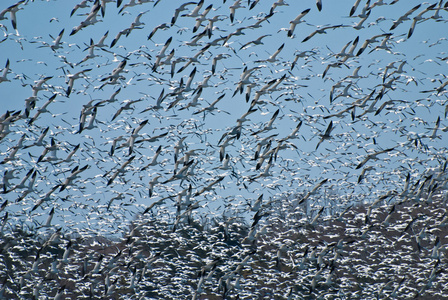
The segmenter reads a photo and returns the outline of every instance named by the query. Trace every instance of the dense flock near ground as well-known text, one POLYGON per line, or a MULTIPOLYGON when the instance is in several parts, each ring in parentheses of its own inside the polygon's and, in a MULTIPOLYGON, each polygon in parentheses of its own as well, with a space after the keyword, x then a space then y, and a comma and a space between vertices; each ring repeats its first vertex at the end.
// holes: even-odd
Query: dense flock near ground
POLYGON ((0 2, 0 167, 2 173, 0 211, 0 299, 268 299, 441 299, 447 296, 447 159, 448 103, 446 87, 448 2, 390 1, 217 1, 204 0, 189 2, 163 0, 21 1, 0 2))

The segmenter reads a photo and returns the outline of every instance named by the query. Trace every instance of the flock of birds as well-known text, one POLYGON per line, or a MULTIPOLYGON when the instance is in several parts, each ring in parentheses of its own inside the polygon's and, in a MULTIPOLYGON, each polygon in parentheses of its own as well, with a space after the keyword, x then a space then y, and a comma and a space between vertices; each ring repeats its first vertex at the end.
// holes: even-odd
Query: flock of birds
POLYGON ((353 3, 306 2, 253 0, 180 2, 164 0, 83 0, 68 8, 66 1, 21 0, 1 10, 0 103, 0 167, 3 174, 0 189, 0 299, 315 299, 440 299, 448 296, 446 248, 448 217, 446 132, 448 110, 446 32, 448 17, 448 0, 432 3, 398 0, 357 0, 353 3), (45 27, 52 32, 34 34, 45 27))

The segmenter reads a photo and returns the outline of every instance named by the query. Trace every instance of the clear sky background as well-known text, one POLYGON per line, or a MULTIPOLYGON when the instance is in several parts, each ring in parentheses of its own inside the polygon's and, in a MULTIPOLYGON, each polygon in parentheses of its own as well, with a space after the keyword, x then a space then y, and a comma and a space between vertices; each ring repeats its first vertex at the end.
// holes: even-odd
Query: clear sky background
MULTIPOLYGON (((1 159, 8 156, 24 133, 25 139, 14 160, 1 165, 3 172, 14 170, 15 178, 10 180, 2 199, 9 201, 6 211, 12 215, 11 219, 37 226, 44 223, 51 209, 56 208, 53 224, 73 228, 86 228, 102 234, 113 234, 153 203, 159 203, 152 209, 156 216, 174 220, 176 215, 176 195, 192 186, 192 202, 198 201, 203 208, 197 212, 197 217, 206 220, 240 212, 245 214, 261 193, 272 211, 294 209, 300 199, 324 179, 329 179, 307 203, 313 210, 325 205, 327 214, 354 203, 372 201, 391 191, 402 193, 406 178, 410 173, 410 185, 419 186, 431 173, 435 178, 446 160, 446 108, 446 90, 435 90, 446 82, 447 10, 439 10, 439 18, 431 18, 436 10, 426 11, 411 37, 407 37, 413 18, 432 4, 402 0, 392 5, 375 6, 360 30, 352 28, 361 20, 359 16, 366 2, 362 0, 353 17, 348 17, 353 1, 323 1, 323 11, 318 11, 314 1, 288 1, 289 5, 276 7, 273 14, 257 28, 249 27, 268 14, 273 1, 261 1, 250 11, 247 1, 241 2, 246 8, 237 9, 233 23, 229 18, 232 1, 205 1, 200 12, 213 3, 207 18, 218 16, 212 37, 204 36, 196 47, 187 45, 193 38, 194 18, 180 16, 172 27, 173 11, 184 2, 163 0, 156 5, 149 3, 126 8, 120 13, 115 3, 107 3, 105 16, 97 15, 98 22, 72 35, 70 31, 85 19, 91 8, 79 8, 70 18, 71 11, 79 1, 38 1, 22 3, 17 14, 17 32, 13 29, 8 12, 1 21, 0 68, 9 60, 8 81, 0 83, 0 106, 2 115, 8 111, 25 111, 25 100, 33 94, 32 86, 42 78, 50 76, 39 93, 30 117, 53 95, 58 95, 43 114, 30 125, 26 117, 14 121, 9 127, 11 131, 0 142, 1 159), (219 139, 236 126, 238 118, 248 111, 256 92, 272 80, 278 80, 285 76, 276 89, 263 94, 242 130, 241 137, 226 148, 232 170, 223 170, 219 157, 219 139), (174 146, 181 138, 185 138, 180 157, 188 150, 198 149, 194 161, 194 173, 189 178, 156 185, 152 197, 148 195, 149 181, 160 175, 160 182, 170 179, 175 169, 174 146), (133 155, 137 156, 109 186, 108 180, 118 167, 130 158, 128 147, 117 149, 112 157, 108 153, 114 139, 122 135, 126 143, 134 128, 148 119, 136 140, 167 133, 157 141, 136 144, 133 155), (359 56, 350 57, 338 68, 333 66, 322 78, 327 65, 342 61, 337 55, 348 43, 347 52, 356 38, 355 55, 366 39, 390 32, 389 51, 381 49, 372 51, 385 37, 380 37, 359 56), (44 146, 31 146, 48 126, 44 143, 49 146, 53 137, 58 147, 57 156, 61 161, 80 143, 72 162, 36 162, 44 150, 44 146), (95 48, 96 57, 82 62, 91 39, 96 44, 107 31, 106 45, 110 45, 119 32, 129 27, 140 12, 141 29, 133 29, 128 36, 121 36, 114 47, 95 48), (98 106, 94 127, 77 134, 82 106, 107 100, 120 88, 115 102, 105 102, 98 106), (270 156, 256 169, 259 159, 254 159, 261 139, 271 137, 271 147, 284 146, 271 161, 270 176, 255 178, 264 172, 270 156), (153 106, 163 89, 165 95, 177 89, 181 80, 186 83, 194 67, 196 72, 190 88, 173 108, 168 108, 176 98, 171 95, 163 100, 161 109, 144 110, 153 106), (152 67, 161 48, 171 36, 172 40, 166 52, 175 51, 176 73, 171 78, 169 66, 161 66, 153 73, 152 67), (75 166, 87 168, 65 191, 56 190, 36 210, 31 210, 53 187, 64 182, 75 166), (225 45, 210 46, 199 58, 199 62, 177 71, 207 43, 235 32, 240 27, 244 35, 232 36, 225 45), (247 103, 245 93, 232 96, 245 68, 257 68, 250 79, 254 86, 247 103), (19 201, 24 189, 12 190, 30 170, 38 170, 32 192, 19 201), (125 57, 127 62, 121 79, 115 84, 101 85, 125 57), (193 99, 195 90, 207 76, 211 76, 200 97, 199 106, 181 110, 193 99), (86 69, 93 69, 75 81, 71 94, 67 98, 68 76, 86 69), (309 12, 296 27, 292 37, 286 36, 291 21, 309 7, 309 12), (225 93, 212 114, 193 114, 225 93), (344 25, 314 36, 306 42, 301 42, 319 26, 344 25), (357 165, 369 154, 389 148, 394 150, 379 155, 357 170, 357 165), (324 141, 316 151, 316 146, 331 120, 333 125, 332 139, 324 141), (420 3, 409 19, 390 31, 393 22, 420 3), (63 28, 62 48, 54 51, 49 47, 63 28), (193 196, 220 176, 226 177, 210 191, 193 196), (157 165, 146 168, 159 146, 163 148, 157 165), (140 99, 114 120, 113 116, 126 102, 140 99), (372 111, 366 111, 384 86, 385 92, 372 111), (215 74, 211 73, 212 60, 221 53, 227 57, 217 62, 215 74), (263 36, 262 44, 240 49, 246 43, 263 36), (302 125, 295 139, 285 139, 301 121, 302 125), (159 29, 149 41, 147 36, 163 22, 169 26, 165 30, 159 29), (275 62, 264 61, 284 44, 275 62), (262 131, 278 109, 272 130, 262 131), (297 54, 305 51, 307 55, 298 59, 295 68, 290 68, 297 54), (372 93, 373 97, 360 107, 361 99, 372 93), (432 133, 438 116, 441 120, 437 133, 432 133), (349 78, 358 66, 360 78, 349 78), (393 73, 403 63, 403 73, 393 73), (339 116, 327 116, 349 109, 339 116), (374 115, 385 102, 384 110, 374 115), (342 92, 349 84, 347 96, 342 92), (359 180, 364 169, 365 178, 359 180)), ((2 1, 0 9, 13 5, 17 1, 2 1)), ((195 5, 189 5, 182 15, 194 9, 195 5)), ((203 32, 206 20, 196 33, 203 32)))

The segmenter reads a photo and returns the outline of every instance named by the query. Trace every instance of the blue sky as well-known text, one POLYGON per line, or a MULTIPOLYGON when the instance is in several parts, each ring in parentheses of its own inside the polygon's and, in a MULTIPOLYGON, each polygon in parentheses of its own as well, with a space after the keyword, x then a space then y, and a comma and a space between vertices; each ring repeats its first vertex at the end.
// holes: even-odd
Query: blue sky
MULTIPOLYGON (((330 179, 308 203, 314 207, 327 206, 327 214, 356 200, 371 201, 391 190, 402 191, 408 172, 414 184, 441 166, 446 159, 446 133, 438 130, 435 137, 430 137, 437 118, 441 118, 440 129, 448 125, 444 113, 447 99, 445 91, 434 92, 446 79, 446 12, 441 10, 439 20, 429 18, 434 10, 423 15, 429 19, 417 24, 412 36, 407 38, 412 18, 429 6, 425 2, 404 22, 391 31, 392 22, 421 2, 400 0, 396 4, 373 7, 363 29, 357 30, 351 27, 361 19, 348 17, 353 2, 324 1, 322 12, 317 11, 314 1, 289 1, 289 6, 278 6, 273 15, 258 28, 246 28, 243 35, 231 37, 226 46, 212 46, 199 58, 200 64, 191 65, 171 78, 168 66, 158 67, 158 74, 150 69, 167 38, 173 37, 166 54, 175 49, 176 71, 209 41, 226 36, 238 28, 250 26, 269 12, 273 1, 260 1, 251 11, 246 7, 237 10, 233 24, 228 17, 231 2, 206 1, 200 11, 213 4, 207 17, 221 15, 222 20, 216 22, 212 38, 204 37, 200 46, 189 46, 184 43, 193 39, 194 18, 179 17, 175 25, 165 30, 158 30, 150 41, 146 38, 158 24, 170 24, 174 9, 183 2, 162 0, 154 8, 152 2, 127 8, 121 14, 114 3, 108 3, 105 17, 98 16, 99 22, 70 36, 71 29, 84 20, 91 8, 81 8, 70 18, 70 13, 78 1, 36 1, 23 4, 17 14, 17 35, 9 20, 1 20, 6 40, 0 43, 0 67, 10 60, 9 82, 0 83, 0 106, 2 112, 25 109, 25 100, 32 95, 32 85, 42 77, 53 76, 46 83, 30 116, 56 92, 56 100, 47 107, 51 113, 43 114, 29 127, 24 119, 16 121, 0 146, 0 154, 5 158, 22 135, 27 134, 24 145, 31 145, 48 125, 49 131, 44 140, 48 146, 52 137, 58 143, 57 157, 63 160, 76 144, 81 145, 72 162, 55 165, 37 160, 44 147, 35 146, 19 150, 16 161, 3 164, 5 170, 13 170, 18 178, 10 181, 13 187, 32 168, 39 170, 34 191, 16 203, 22 191, 15 190, 3 195, 10 203, 7 208, 17 219, 39 224, 45 220, 52 207, 57 208, 54 224, 95 228, 110 232, 122 226, 154 202, 180 193, 192 184, 193 194, 220 176, 225 176, 224 180, 215 186, 215 191, 195 196, 193 200, 204 206, 205 218, 219 217, 237 210, 245 214, 251 204, 262 194, 271 207, 295 208, 296 202, 279 203, 279 199, 301 197, 324 179, 330 179), (220 169, 218 140, 237 124, 237 119, 251 107, 244 94, 232 96, 245 66, 249 68, 257 67, 252 78, 254 86, 250 98, 268 82, 285 77, 276 91, 264 94, 243 128, 242 136, 226 149, 234 172, 220 169), (187 147, 183 151, 197 149, 195 172, 188 182, 175 181, 155 186, 153 197, 148 197, 148 182, 156 176, 161 176, 160 181, 169 180, 175 168, 173 147, 183 136, 187 147), (130 157, 127 148, 118 149, 113 157, 108 154, 113 139, 121 135, 127 140, 134 129, 146 119, 148 123, 139 133, 139 139, 166 133, 159 141, 141 143, 134 148, 136 158, 125 173, 107 187, 108 178, 130 157), (304 122, 296 138, 291 140, 272 163, 271 176, 251 181, 262 172, 269 159, 257 170, 256 150, 260 140, 272 136, 271 149, 291 133, 300 121, 304 122), (358 57, 351 57, 339 68, 331 68, 322 79, 326 65, 340 61, 335 55, 359 36, 355 54, 367 38, 390 32, 390 51, 380 50, 369 52, 383 40, 382 36, 358 57), (362 115, 366 107, 355 106, 355 120, 350 117, 351 109, 342 117, 323 118, 348 108, 371 93, 376 96, 386 82, 396 77, 393 84, 375 106, 375 112, 385 101, 391 101, 380 113, 370 112, 362 115), (105 43, 109 45, 118 32, 130 26, 139 12, 145 12, 140 19, 145 25, 120 38, 115 47, 95 48, 96 57, 81 64, 91 39, 96 43, 108 31, 105 43), (197 68, 192 87, 173 109, 168 107, 175 99, 168 96, 159 110, 142 111, 154 105, 162 90, 166 94, 178 87, 181 79, 186 82, 193 68, 197 68), (80 113, 84 105, 107 99, 120 88, 116 101, 98 107, 95 128, 78 133, 80 113), (65 191, 53 193, 52 199, 31 213, 31 208, 54 186, 63 182, 74 167, 88 164, 89 168, 65 191), (99 88, 124 57, 128 58, 122 81, 99 88), (367 163, 366 177, 358 184, 362 169, 355 169, 367 154, 389 148, 395 149, 367 163), (180 110, 194 97, 193 91, 210 74, 209 87, 203 89, 198 107, 180 110), (67 75, 88 69, 85 79, 76 79, 71 95, 66 98, 67 75), (219 110, 205 116, 194 112, 214 101, 224 93, 224 98, 216 105, 219 110), (307 8, 309 12, 296 27, 292 39, 287 36, 290 21, 307 8), (345 25, 311 37, 306 43, 301 41, 319 26, 345 25), (142 100, 132 105, 133 110, 124 111, 112 122, 112 117, 125 101, 142 100), (332 138, 315 147, 331 120, 334 126, 332 138), (341 96, 330 102, 330 91, 340 81, 341 87, 334 89, 337 97, 349 83, 349 97, 341 96), (158 165, 142 170, 150 161, 159 146, 163 146, 158 165), (62 49, 52 50, 48 47, 63 28, 62 49), (272 130, 252 135, 265 127, 276 110, 280 110, 272 130), (266 34, 262 44, 239 50, 242 45, 266 34), (218 61, 215 75, 210 72, 213 58, 219 54, 227 54, 227 58, 218 61), (275 62, 264 62, 281 44, 285 45, 275 62), (392 74, 396 69, 388 69, 384 78, 385 68, 393 62, 396 68, 403 62, 404 73, 392 74), (309 50, 307 58, 299 58, 295 68, 290 70, 295 54, 309 50), (348 78, 358 66, 360 78, 348 78), (421 142, 416 148, 413 140, 421 142)), ((168 218, 176 217, 175 196, 156 206, 155 213, 168 218)), ((3 1, 1 10, 17 2, 3 1)), ((360 13, 365 4, 363 0, 355 15, 360 13)))

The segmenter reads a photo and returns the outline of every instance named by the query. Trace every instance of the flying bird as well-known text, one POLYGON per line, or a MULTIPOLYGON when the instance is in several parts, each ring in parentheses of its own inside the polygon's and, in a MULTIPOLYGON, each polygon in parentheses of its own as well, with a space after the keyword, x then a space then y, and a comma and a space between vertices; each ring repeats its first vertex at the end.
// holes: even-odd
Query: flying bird
POLYGON ((107 183, 107 186, 111 185, 118 175, 124 174, 126 171, 126 167, 135 159, 135 155, 131 157, 130 158, 120 165, 120 167, 116 169, 114 173, 112 174, 107 183))
POLYGON ((298 204, 302 204, 304 202, 311 196, 316 194, 318 190, 319 189, 326 183, 328 182, 328 178, 325 179, 321 181, 315 186, 314 186, 312 190, 307 193, 298 203, 298 204))
POLYGON ((337 28, 344 27, 348 27, 348 25, 344 25, 340 24, 342 25, 335 25, 319 27, 314 31, 302 40, 302 44, 303 43, 309 40, 314 36, 317 34, 325 34, 327 29, 333 29, 333 30, 337 28))
MULTIPOLYGON (((174 15, 173 16, 171 20, 171 25, 172 27, 175 23, 180 13, 181 12, 187 10, 187 6, 195 4, 198 4, 195 2, 185 2, 187 3, 183 3, 182 5, 175 9, 174 15)), ((202 2, 203 4, 203 1, 202 2)))
POLYGON ((230 11, 230 19, 233 24, 233 22, 235 17, 236 9, 243 8, 245 8, 245 6, 242 6, 241 3, 242 0, 238 0, 234 2, 234 4, 229 7, 230 11))
POLYGON ((70 14, 70 17, 72 17, 75 12, 79 9, 82 8, 87 8, 89 7, 88 2, 87 0, 83 0, 82 2, 81 0, 81 3, 75 5, 75 6, 72 10, 70 14))
POLYGON ((407 20, 411 20, 409 18, 410 15, 418 9, 420 8, 421 4, 419 4, 417 5, 403 15, 398 18, 397 20, 393 21, 393 25, 391 26, 390 30, 394 30, 396 27, 402 23, 407 20))
POLYGON ((391 148, 390 148, 383 150, 379 151, 369 154, 357 165, 356 169, 358 169, 365 165, 369 160, 374 159, 378 159, 377 156, 384 153, 387 153, 395 149, 395 147, 391 148))
POLYGON ((321 143, 326 140, 332 138, 331 135, 332 130, 334 129, 333 125, 333 121, 330 121, 330 122, 326 130, 323 134, 320 135, 321 138, 318 143, 315 149, 316 150, 317 150, 321 143))
POLYGON ((66 96, 69 97, 73 88, 74 82, 76 80, 85 76, 85 73, 89 72, 93 69, 90 68, 89 69, 85 69, 74 74, 69 74, 67 75, 68 81, 68 86, 66 92, 66 96))
POLYGON ((67 188, 68 186, 72 185, 74 180, 81 177, 78 175, 83 172, 89 168, 89 165, 86 165, 81 168, 78 167, 80 166, 76 166, 76 167, 72 169, 71 173, 66 179, 60 186, 60 188, 59 192, 61 192, 67 188))
POLYGON ((23 9, 19 6, 24 3, 25 3, 26 0, 22 0, 12 5, 0 12, 0 20, 2 20, 6 19, 5 14, 9 12, 10 14, 11 22, 14 29, 15 30, 17 30, 17 22, 16 13, 21 9, 23 9))
POLYGON ((248 46, 252 44, 257 45, 263 44, 262 39, 266 37, 271 36, 270 34, 266 34, 268 35, 263 35, 258 38, 255 40, 248 42, 241 46, 239 50, 242 50, 244 47, 244 49, 248 48, 248 46))
POLYGON ((414 18, 408 33, 407 38, 410 38, 412 35, 415 29, 415 27, 418 22, 422 22, 426 20, 428 20, 423 17, 424 14, 431 10, 433 10, 437 3, 433 3, 435 4, 429 6, 422 11, 415 17, 414 18))

